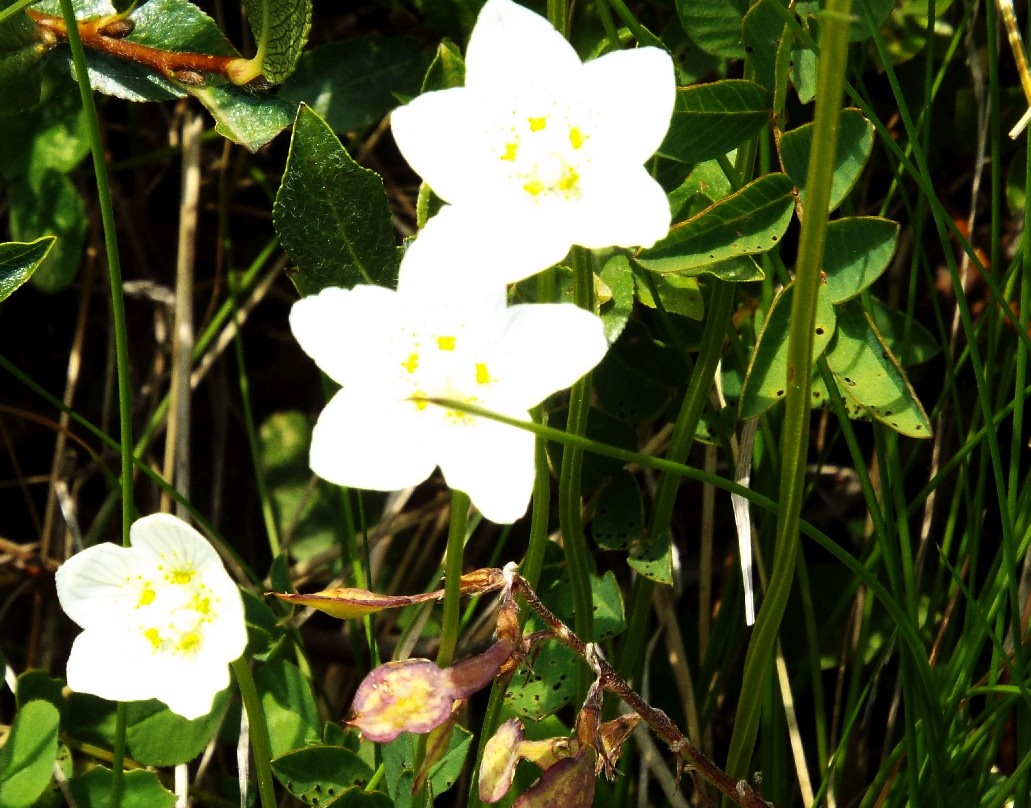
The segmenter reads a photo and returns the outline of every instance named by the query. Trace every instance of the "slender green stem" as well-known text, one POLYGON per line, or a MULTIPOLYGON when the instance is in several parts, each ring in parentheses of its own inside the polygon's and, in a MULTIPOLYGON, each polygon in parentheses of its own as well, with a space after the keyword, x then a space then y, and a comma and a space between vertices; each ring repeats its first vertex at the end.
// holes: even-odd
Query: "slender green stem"
POLYGON ((446 667, 452 663, 458 638, 460 607, 460 579, 462 574, 463 554, 470 502, 469 496, 462 491, 452 490, 450 522, 445 561, 445 589, 440 644, 436 662, 441 667, 446 667))
POLYGON ((830 191, 848 52, 851 0, 829 0, 820 18, 820 56, 812 148, 806 182, 806 200, 799 247, 789 335, 785 419, 782 438, 782 470, 774 561, 768 587, 746 655, 741 693, 728 758, 727 772, 736 777, 746 777, 759 724, 764 681, 769 674, 779 627, 791 588, 799 539, 800 514, 804 488, 809 429, 813 333, 830 198, 830 191))
POLYGON ((10 17, 22 11, 37 0, 18 0, 10 6, 0 11, 0 25, 10 17))
MULTIPOLYGON (((85 56, 79 35, 71 0, 61 0, 61 10, 68 32, 68 37, 88 130, 103 228, 111 294, 119 405, 122 519, 122 545, 129 546, 130 527, 134 516, 133 499, 133 471, 131 401, 127 333, 117 235, 99 120, 89 79, 85 56)), ((117 715, 110 805, 119 808, 124 784, 124 759, 126 720, 124 704, 119 704, 117 715)))
POLYGON ((243 704, 247 716, 260 799, 262 808, 276 808, 277 804, 274 791, 271 764, 271 748, 267 724, 259 695, 247 661, 243 656, 231 663, 231 668, 237 681, 243 704))
POLYGON ((567 33, 567 21, 566 0, 547 0, 547 17, 552 26, 565 37, 567 33))
MULTIPOLYGON (((581 480, 583 453, 580 448, 566 445, 563 452, 559 481, 559 519, 564 551, 571 583, 575 613, 575 631, 588 642, 593 639, 593 606, 590 578, 589 555, 581 517, 581 480)), ((566 429, 571 435, 585 436, 587 427, 591 381, 590 374, 586 374, 571 387, 566 429)), ((593 275, 590 255, 580 247, 573 249, 574 299, 577 305, 589 311, 593 311, 593 275)), ((577 701, 582 701, 586 694, 588 684, 586 671, 578 666, 577 685, 577 701)))

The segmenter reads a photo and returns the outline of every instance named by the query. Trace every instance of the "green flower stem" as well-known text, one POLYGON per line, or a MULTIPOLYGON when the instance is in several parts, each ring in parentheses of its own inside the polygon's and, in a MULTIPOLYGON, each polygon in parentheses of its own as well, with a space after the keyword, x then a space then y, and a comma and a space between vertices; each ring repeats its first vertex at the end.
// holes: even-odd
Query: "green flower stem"
MULTIPOLYGON (((575 631, 588 642, 593 639, 593 601, 590 581, 589 556, 581 518, 581 480, 583 452, 579 447, 566 445, 563 452, 559 481, 559 521, 564 551, 572 588, 575 617, 575 631)), ((576 246, 572 252, 574 302, 590 312, 594 307, 594 280, 589 252, 576 246)), ((581 437, 585 436, 588 418, 591 377, 588 372, 571 387, 566 429, 567 433, 581 437)), ((585 699, 588 685, 587 671, 581 666, 577 667, 576 699, 578 703, 585 699)))
POLYGON ((762 699, 780 625, 791 587, 799 541, 800 514, 804 488, 810 414, 813 333, 830 198, 831 182, 848 52, 851 0, 829 0, 820 16, 820 56, 812 148, 807 175, 807 194, 796 268, 796 284, 792 306, 788 346, 785 419, 782 436, 781 481, 773 567, 744 663, 742 687, 728 757, 727 772, 735 777, 747 777, 758 728, 762 699))
POLYGON ((18 0, 10 6, 0 11, 0 25, 10 17, 22 11, 29 6, 33 4, 37 0, 18 0))
MULTIPOLYGON (((692 372, 688 388, 679 413, 666 457, 670 461, 680 464, 684 462, 693 443, 698 423, 711 389, 722 350, 728 322, 733 312, 735 284, 714 279, 711 297, 697 359, 692 372)), ((630 621, 620 651, 618 669, 621 675, 632 679, 633 670, 643 663, 644 647, 649 635, 647 625, 651 615, 651 598, 655 582, 639 574, 634 583, 631 605, 628 610, 630 621)), ((669 527, 681 476, 670 471, 663 471, 658 481, 656 497, 646 539, 647 543, 656 542, 669 527)))
POLYGON ((452 495, 450 522, 445 561, 445 590, 440 643, 436 662, 442 668, 450 665, 453 660, 458 637, 460 606, 460 580, 462 573, 463 554, 470 501, 468 494, 454 489, 452 495))
MULTIPOLYGON (((551 489, 551 480, 547 454, 546 443, 542 438, 535 438, 535 476, 532 500, 530 535, 526 554, 521 569, 521 574, 532 586, 536 586, 542 569, 548 536, 551 489)), ((543 407, 537 407, 531 412, 534 422, 543 423, 543 407)))
MULTIPOLYGON (((61 0, 61 12, 68 30, 68 37, 88 130, 104 234, 112 302, 112 316, 115 344, 119 405, 122 517, 122 545, 129 546, 130 527, 134 516, 133 501, 133 471, 131 401, 127 339, 120 261, 114 215, 98 116, 89 80, 85 56, 78 30, 71 0, 61 0)), ((117 707, 110 805, 119 808, 124 786, 124 761, 126 726, 126 709, 123 702, 117 707)))
POLYGON ((260 801, 262 808, 276 808, 277 804, 273 786, 273 777, 271 767, 271 750, 268 729, 259 694, 246 658, 241 656, 230 665, 236 679, 248 720, 260 801))

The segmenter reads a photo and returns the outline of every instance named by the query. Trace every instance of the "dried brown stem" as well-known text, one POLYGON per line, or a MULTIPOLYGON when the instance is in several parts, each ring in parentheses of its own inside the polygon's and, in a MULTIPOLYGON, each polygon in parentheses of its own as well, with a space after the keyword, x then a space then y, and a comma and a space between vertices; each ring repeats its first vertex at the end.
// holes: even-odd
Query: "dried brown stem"
MULTIPOLYGON (((154 70, 164 77, 190 84, 204 83, 204 74, 213 74, 232 79, 229 68, 232 63, 240 61, 240 57, 235 57, 162 50, 120 38, 126 31, 120 26, 112 25, 109 19, 99 18, 77 21, 77 27, 84 47, 121 59, 141 64, 154 70)), ((46 36, 52 39, 67 40, 67 29, 63 18, 28 9, 27 13, 46 36)))
POLYGON ((712 784, 735 803, 746 808, 774 808, 772 804, 766 801, 745 781, 736 781, 724 772, 684 735, 673 721, 663 711, 649 705, 608 663, 591 653, 586 643, 577 636, 543 604, 528 583, 520 576, 515 576, 513 588, 550 628, 555 638, 592 664, 597 671, 602 689, 615 694, 640 715, 658 737, 704 779, 712 784))

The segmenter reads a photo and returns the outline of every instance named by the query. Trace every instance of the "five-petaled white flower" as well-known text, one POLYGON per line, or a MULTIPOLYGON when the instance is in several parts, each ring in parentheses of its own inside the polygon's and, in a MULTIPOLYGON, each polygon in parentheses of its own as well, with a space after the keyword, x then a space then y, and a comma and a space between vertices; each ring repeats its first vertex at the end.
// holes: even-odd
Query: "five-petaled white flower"
POLYGON ((446 399, 474 405, 510 417, 528 420, 528 410, 552 393, 568 386, 598 363, 607 349, 601 321, 596 315, 569 304, 530 304, 507 307, 504 285, 466 284, 444 281, 449 274, 434 267, 448 258, 436 250, 444 244, 418 236, 404 256, 397 290, 362 284, 350 290, 329 288, 295 302, 290 314, 291 329, 303 350, 342 387, 321 413, 313 433, 309 465, 319 476, 343 486, 389 491, 414 485, 425 479, 439 465, 449 486, 467 493, 476 507, 489 519, 502 524, 517 520, 527 509, 534 478, 534 440, 528 431, 433 403, 427 399, 446 399))
POLYGON ((675 75, 671 58, 653 46, 609 53, 583 64, 569 43, 542 17, 509 0, 487 0, 474 27, 467 50, 465 87, 425 93, 392 113, 392 128, 397 145, 411 166, 445 202, 452 203, 437 216, 459 236, 481 242, 492 259, 481 270, 504 283, 517 280, 559 262, 573 244, 589 248, 650 246, 669 232, 670 210, 665 193, 642 165, 661 144, 669 125, 675 99, 675 75))
POLYGON ((191 720, 211 711, 215 695, 230 684, 228 664, 243 654, 247 639, 241 594, 213 548, 195 529, 171 515, 154 513, 131 525, 129 549, 108 543, 87 548, 66 561, 56 572, 57 593, 63 610, 85 630, 74 640, 67 666, 67 682, 72 689, 118 702, 157 698, 175 712, 191 720))

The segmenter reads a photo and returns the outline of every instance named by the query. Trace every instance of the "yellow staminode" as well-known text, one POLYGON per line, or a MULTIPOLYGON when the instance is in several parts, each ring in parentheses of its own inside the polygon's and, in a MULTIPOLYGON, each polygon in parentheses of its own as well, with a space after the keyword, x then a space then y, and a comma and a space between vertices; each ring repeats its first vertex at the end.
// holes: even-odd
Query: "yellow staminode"
POLYGON ((438 349, 442 351, 454 351, 456 343, 456 336, 441 336, 437 338, 438 349))
POLYGON ((531 131, 536 132, 542 131, 547 126, 547 119, 545 115, 540 117, 528 117, 528 123, 531 131))

